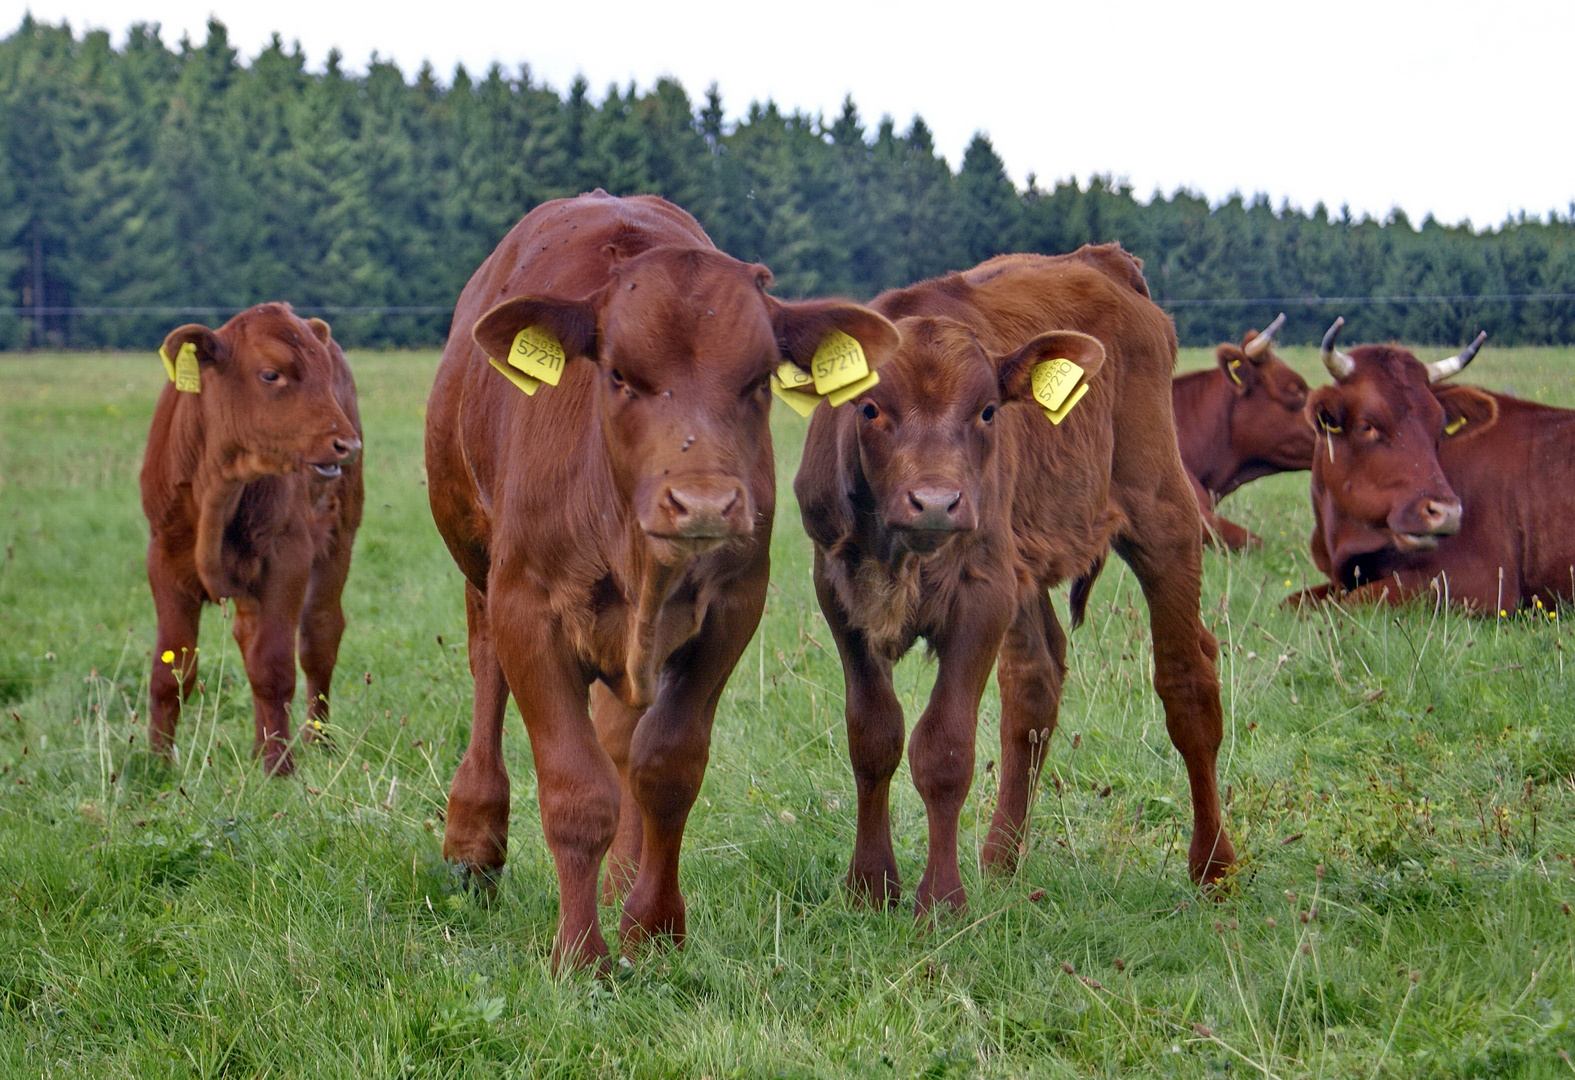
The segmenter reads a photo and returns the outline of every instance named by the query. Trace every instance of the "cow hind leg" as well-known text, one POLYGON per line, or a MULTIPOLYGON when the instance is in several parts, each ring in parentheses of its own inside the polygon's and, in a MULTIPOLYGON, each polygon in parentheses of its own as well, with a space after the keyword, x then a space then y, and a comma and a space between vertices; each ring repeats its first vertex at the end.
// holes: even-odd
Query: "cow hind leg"
POLYGON ((156 555, 149 553, 150 576, 157 615, 157 631, 150 675, 148 740, 151 750, 160 757, 171 758, 175 755, 176 730, 183 703, 195 687, 197 674, 197 642, 201 616, 202 598, 185 592, 172 582, 162 580, 155 561, 156 555))
POLYGON ((1067 641, 1048 596, 1041 590, 1019 608, 1016 619, 1004 639, 997 670, 1001 699, 999 787, 991 825, 981 852, 981 864, 986 871, 1006 875, 1014 873, 1027 842, 1029 806, 1047 754, 1049 740, 1057 724, 1059 704, 1064 678, 1067 641))
POLYGON ((462 867, 469 883, 489 894, 494 891, 506 857, 510 811, 510 785, 502 757, 502 728, 508 690, 493 643, 487 617, 486 596, 469 583, 465 586, 468 639, 468 657, 474 685, 473 716, 469 743, 451 785, 445 818, 443 858, 462 867))
POLYGON ((1137 576, 1149 607, 1154 656, 1154 686, 1164 705, 1168 734, 1183 758, 1188 774, 1195 823, 1189 850, 1189 873, 1196 883, 1217 883, 1235 866, 1235 854, 1223 827, 1216 772, 1217 757, 1224 730, 1216 665, 1217 643, 1200 618, 1201 555, 1196 513, 1180 484, 1162 486, 1158 492, 1128 509, 1129 526, 1113 545, 1137 576))
POLYGON ((592 687, 592 717, 599 741, 611 759, 618 773, 620 790, 620 806, 617 830, 608 854, 601 895, 602 903, 615 903, 628 894, 639 867, 643 838, 643 828, 639 804, 632 791, 629 776, 630 748, 634 733, 643 711, 626 706, 599 680, 592 687))

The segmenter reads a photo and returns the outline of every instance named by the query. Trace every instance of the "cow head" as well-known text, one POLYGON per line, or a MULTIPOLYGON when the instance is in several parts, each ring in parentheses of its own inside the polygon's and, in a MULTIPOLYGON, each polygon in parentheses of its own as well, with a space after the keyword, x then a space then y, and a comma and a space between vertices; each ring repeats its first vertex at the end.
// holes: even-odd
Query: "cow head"
POLYGON ((766 294, 769 272, 710 249, 653 248, 625 258, 612 253, 611 280, 601 291, 579 299, 528 295, 503 302, 479 319, 472 336, 491 357, 506 356, 518 331, 534 325, 560 341, 570 362, 597 366, 593 395, 614 483, 633 510, 659 561, 673 562, 754 532, 757 512, 753 479, 770 466, 769 377, 783 356, 806 368, 818 345, 834 329, 858 339, 873 367, 896 347, 896 329, 868 307, 838 301, 782 302, 766 294))
POLYGON ((1104 349, 1096 339, 1073 331, 1055 331, 1038 336, 1006 356, 990 356, 966 327, 949 319, 910 317, 897 322, 902 340, 896 355, 881 371, 881 381, 854 402, 859 461, 874 515, 900 549, 920 554, 935 553, 954 537, 978 528, 981 512, 994 500, 998 433, 1003 403, 1032 400, 1031 369, 1040 361, 1063 356, 1080 365, 1091 379, 1104 361, 1104 349))
POLYGON ((1312 465, 1312 493, 1317 524, 1313 553, 1320 567, 1348 588, 1376 578, 1384 555, 1429 550, 1461 528, 1462 504, 1443 473, 1438 454, 1444 440, 1474 438, 1497 422, 1498 408, 1492 396, 1474 388, 1439 383, 1468 364, 1486 338, 1485 332, 1462 353, 1427 365, 1397 346, 1360 346, 1347 355, 1333 345, 1344 319, 1338 319, 1324 339, 1323 360, 1336 382, 1313 392, 1304 411, 1318 438, 1312 465))
POLYGON ((304 470, 310 477, 333 478, 360 450, 362 445, 357 425, 347 413, 341 399, 342 360, 327 323, 319 319, 301 320, 286 303, 267 303, 242 311, 216 330, 197 324, 184 325, 167 335, 162 350, 173 360, 187 344, 192 346, 200 373, 199 400, 210 442, 217 441, 229 471, 237 480, 304 470))
POLYGON ((1221 344, 1216 351, 1217 361, 1235 395, 1230 413, 1230 446, 1249 473, 1264 471, 1292 471, 1308 468, 1313 449, 1313 432, 1302 417, 1308 394, 1308 383, 1272 352, 1273 339, 1287 318, 1282 312, 1262 333, 1247 331, 1240 346, 1221 344))

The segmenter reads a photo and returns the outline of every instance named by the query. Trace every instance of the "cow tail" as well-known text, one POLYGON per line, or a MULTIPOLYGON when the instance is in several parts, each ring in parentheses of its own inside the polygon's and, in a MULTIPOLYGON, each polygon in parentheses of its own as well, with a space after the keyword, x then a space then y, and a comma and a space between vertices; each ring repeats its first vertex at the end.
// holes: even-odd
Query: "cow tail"
POLYGON ((1105 564, 1107 554, 1101 554, 1085 572, 1074 580, 1070 592, 1070 603, 1071 625, 1074 630, 1081 626, 1084 620, 1087 604, 1093 588, 1099 577, 1105 564))

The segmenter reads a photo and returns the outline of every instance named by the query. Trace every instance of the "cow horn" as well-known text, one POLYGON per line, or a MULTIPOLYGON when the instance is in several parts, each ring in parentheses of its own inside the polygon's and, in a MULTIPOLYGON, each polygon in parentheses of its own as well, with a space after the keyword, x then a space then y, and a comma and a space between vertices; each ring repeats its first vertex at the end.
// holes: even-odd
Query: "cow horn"
POLYGON ((1334 348, 1334 342, 1345 321, 1343 317, 1337 317, 1324 336, 1322 347, 1322 360, 1324 365, 1337 381, 1348 377, 1355 371, 1355 363, 1351 356, 1334 348))
POLYGON ((1281 312, 1273 322, 1262 332, 1245 346, 1243 350, 1248 357, 1255 360, 1267 352, 1275 337, 1286 321, 1286 314, 1281 312))
POLYGON ((1426 364, 1428 370, 1430 383, 1438 382, 1457 373, 1470 363, 1487 338, 1487 332, 1481 331, 1473 342, 1458 354, 1444 359, 1426 364))

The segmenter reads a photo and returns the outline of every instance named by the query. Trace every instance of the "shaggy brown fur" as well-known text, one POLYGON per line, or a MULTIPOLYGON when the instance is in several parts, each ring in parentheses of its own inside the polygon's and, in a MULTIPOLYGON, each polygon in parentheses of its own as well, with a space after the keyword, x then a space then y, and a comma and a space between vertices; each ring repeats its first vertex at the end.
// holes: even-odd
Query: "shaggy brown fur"
POLYGON ((1192 482, 1209 540, 1231 550, 1261 546, 1262 540, 1243 527, 1214 513, 1217 502, 1244 484, 1267 475, 1310 468, 1314 434, 1302 415, 1309 385, 1269 349, 1254 359, 1244 349, 1258 334, 1251 329, 1244 334, 1241 345, 1221 344, 1216 351, 1217 367, 1176 377, 1172 384, 1172 400, 1181 457, 1192 482))
POLYGON ((1235 861, 1222 827, 1214 768, 1222 730, 1213 638, 1199 621, 1200 522, 1174 437, 1169 389, 1176 344, 1168 317, 1146 299, 1139 263, 1113 244, 1058 257, 1009 254, 971 270, 881 295, 872 306, 899 321, 902 343, 877 386, 844 410, 821 409, 814 415, 795 489, 815 553, 815 586, 844 664, 849 742, 858 789, 858 830, 848 884, 876 902, 895 902, 899 885, 888 814, 888 784, 902 753, 903 717, 890 681, 892 664, 922 636, 939 658, 936 686, 909 742, 910 764, 930 822, 929 858, 916 895, 919 913, 965 902, 956 853, 958 816, 972 780, 977 705, 998 652, 1002 707, 999 800, 982 858, 992 869, 1012 869, 1025 836, 1028 800, 1057 717, 1067 643, 1047 589, 1097 566, 1111 545, 1135 570, 1149 603, 1156 659, 1155 684, 1191 780, 1195 823, 1188 864, 1195 880, 1217 881, 1235 861), (1031 400, 1030 375, 1038 360, 1068 356, 1086 369, 1092 389, 1057 428, 1031 400))
POLYGON ((297 649, 307 681, 307 736, 312 738, 327 715, 329 688, 345 623, 340 602, 362 509, 361 432, 353 377, 325 321, 299 319, 287 305, 274 303, 247 309, 215 331, 195 324, 170 332, 163 346, 172 360, 188 342, 196 348, 202 391, 193 395, 166 384, 154 413, 141 474, 142 504, 152 531, 146 564, 159 618, 150 689, 149 739, 154 751, 171 755, 182 703, 196 686, 198 629, 203 603, 234 598, 234 630, 254 695, 255 750, 275 776, 293 771, 289 726, 297 649))
POLYGON ((1429 384, 1426 367, 1408 351, 1392 346, 1361 346, 1350 351, 1356 368, 1349 376, 1314 391, 1305 409, 1319 437, 1312 464, 1313 561, 1331 582, 1291 597, 1290 604, 1330 598, 1400 602, 1437 592, 1482 613, 1575 601, 1575 541, 1567 524, 1575 518, 1575 411, 1540 405, 1462 385, 1429 384))
POLYGON ((469 651, 476 692, 471 739, 450 791, 443 853, 490 882, 505 860, 510 788, 501 757, 502 717, 511 692, 529 732, 544 834, 557 866, 561 902, 554 964, 602 964, 609 951, 597 923, 597 888, 603 857, 611 849, 606 897, 628 890, 620 929, 627 949, 655 933, 682 940, 686 925, 677 867, 683 828, 704 774, 714 713, 727 678, 758 623, 766 595, 775 488, 768 420, 769 375, 783 354, 803 365, 833 328, 857 337, 875 363, 895 348, 895 328, 867 308, 829 300, 787 305, 765 294, 768 272, 718 252, 691 216, 657 197, 614 198, 600 192, 539 205, 512 230, 464 288, 429 404, 425 450, 434 518, 466 580, 469 651), (560 381, 528 398, 488 363, 506 356, 515 333, 529 325, 550 330, 569 356, 560 381))

